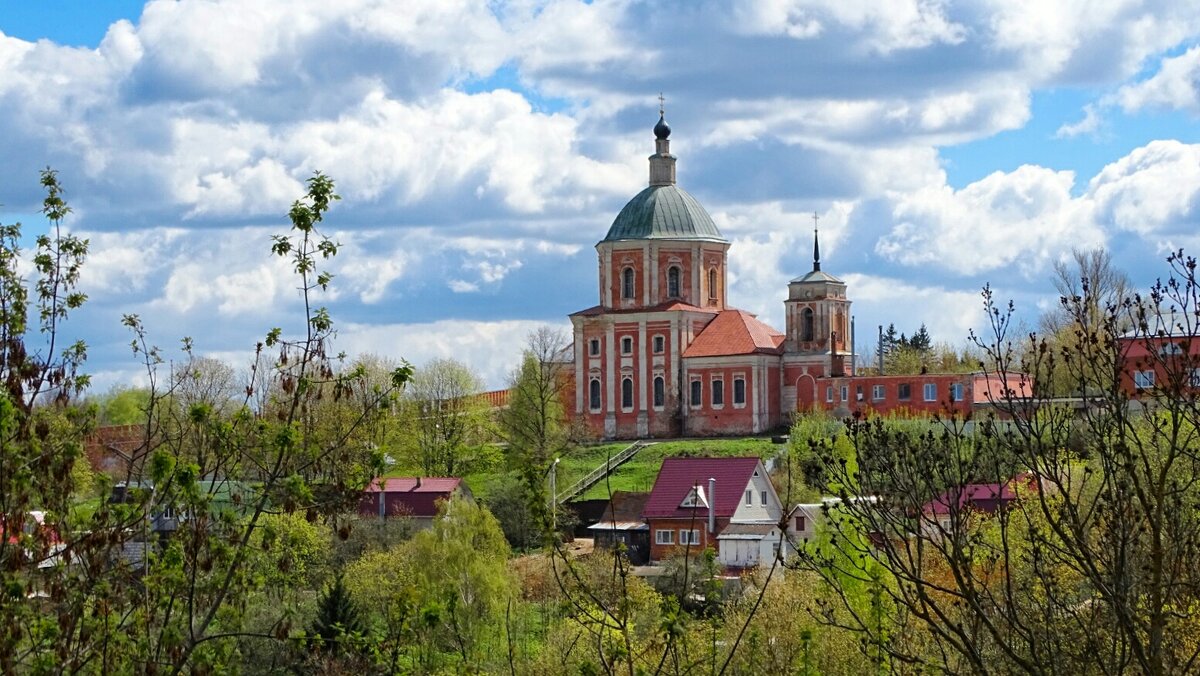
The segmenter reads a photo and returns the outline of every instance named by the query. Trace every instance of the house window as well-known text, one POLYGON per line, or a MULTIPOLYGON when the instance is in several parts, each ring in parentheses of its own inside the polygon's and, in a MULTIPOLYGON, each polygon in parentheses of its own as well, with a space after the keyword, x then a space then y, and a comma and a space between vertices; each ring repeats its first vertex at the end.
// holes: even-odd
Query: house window
POLYGON ((898 385, 898 398, 901 400, 907 400, 911 399, 911 384, 907 383, 902 383, 898 385))
POLYGON ((655 376, 653 383, 653 406, 657 408, 661 408, 664 406, 665 398, 665 379, 661 376, 655 376))
POLYGON ((862 402, 864 398, 864 389, 862 385, 858 385, 856 388, 856 401, 862 402))
POLYGON ((767 505, 768 493, 765 489, 760 492, 760 501, 761 505, 765 506, 767 505))
POLYGON ((924 400, 928 402, 935 401, 937 400, 937 387, 935 383, 924 383, 923 390, 924 400))
POLYGON ((840 389, 840 401, 844 402, 848 400, 848 386, 844 385, 840 389))
POLYGON ((621 342, 621 353, 624 355, 628 355, 632 354, 633 350, 633 337, 622 337, 621 342))
POLYGON ((717 271, 714 269, 710 269, 708 273, 708 295, 709 299, 714 300, 717 298, 717 271))
POLYGON ((589 406, 592 411, 599 411, 601 407, 601 383, 599 379, 591 379, 589 387, 589 406))
POLYGON ((723 380, 719 379, 714 379, 711 384, 712 390, 712 397, 711 402, 712 406, 723 406, 723 380))
POLYGON ((701 399, 702 395, 702 383, 698 380, 692 380, 690 384, 690 405, 693 407, 700 407, 702 403, 701 399))
POLYGON ((632 409, 633 405, 633 380, 627 377, 622 380, 622 408, 626 410, 632 409))
POLYGON ((826 403, 833 403, 833 394, 834 390, 833 386, 827 386, 826 391, 826 403))
POLYGON ((885 397, 885 389, 883 385, 873 385, 872 390, 872 399, 876 401, 883 400, 885 397))
POLYGON ((693 529, 689 530, 685 529, 680 529, 679 532, 681 545, 700 545, 699 536, 699 529, 693 529))
POLYGON ((802 314, 802 322, 801 341, 812 341, 814 338, 814 314, 812 308, 806 308, 802 314))
POLYGON ((669 529, 664 529, 662 530, 656 530, 655 540, 657 545, 670 545, 674 544, 674 531, 669 529))
POLYGON ((746 490, 745 495, 745 504, 748 506, 752 506, 753 502, 753 490, 746 490))
POLYGON ((733 403, 736 405, 744 405, 746 401, 745 379, 742 377, 735 377, 733 381, 733 403))
POLYGON ((623 269, 622 278, 622 299, 634 299, 634 281, 635 283, 634 271, 632 267, 627 267, 623 269))
POLYGON ((668 298, 680 298, 680 268, 676 266, 669 266, 667 273, 668 298))
POLYGON ((1183 345, 1176 343, 1166 343, 1161 347, 1159 352, 1160 356, 1165 356, 1183 354, 1184 352, 1183 345))
POLYGON ((1138 371, 1134 373, 1134 381, 1136 389, 1149 389, 1154 387, 1155 383, 1155 373, 1152 369, 1145 371, 1138 371))
POLYGON ((665 348, 665 339, 663 335, 657 335, 653 337, 653 352, 657 354, 658 353, 663 353, 665 348))
POLYGON ((963 401, 963 385, 960 383, 955 383, 950 385, 950 395, 952 401, 963 401))
POLYGON ((1190 374, 1189 383, 1190 387, 1196 388, 1200 386, 1200 368, 1196 368, 1191 370, 1190 374))
POLYGON ((795 530, 800 531, 806 530, 806 517, 802 516, 795 516, 795 530))
POLYGON ((600 355, 600 339, 591 339, 589 342, 589 354, 594 357, 600 355))

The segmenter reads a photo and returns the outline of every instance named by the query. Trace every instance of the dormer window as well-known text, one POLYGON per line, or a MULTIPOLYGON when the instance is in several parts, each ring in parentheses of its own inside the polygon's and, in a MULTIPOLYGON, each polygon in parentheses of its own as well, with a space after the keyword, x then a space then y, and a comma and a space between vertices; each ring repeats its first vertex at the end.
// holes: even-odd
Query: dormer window
POLYGON ((667 294, 669 298, 680 298, 680 270, 678 266, 669 266, 667 273, 667 286, 668 292, 667 294))
POLYGON ((707 508, 709 504, 705 495, 703 486, 696 485, 692 488, 684 499, 680 504, 680 508, 707 508))

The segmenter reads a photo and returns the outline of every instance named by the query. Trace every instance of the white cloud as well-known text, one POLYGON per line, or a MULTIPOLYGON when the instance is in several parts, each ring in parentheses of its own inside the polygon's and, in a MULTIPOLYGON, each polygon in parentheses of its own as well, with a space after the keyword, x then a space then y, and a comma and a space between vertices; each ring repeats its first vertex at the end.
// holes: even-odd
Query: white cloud
POLYGON ((1117 92, 1115 98, 1127 113, 1133 113, 1146 108, 1163 108, 1184 110, 1200 116, 1200 47, 1196 45, 1180 55, 1163 59, 1157 73, 1147 79, 1137 83, 1124 86, 1117 92))
POLYGON ((1072 138, 1082 135, 1095 135, 1099 130, 1102 123, 1102 119, 1097 111, 1097 107, 1093 104, 1087 104, 1084 108, 1084 117, 1077 122, 1064 124, 1056 131, 1055 138, 1072 138))
POLYGON ((1108 165, 1089 182, 1086 199, 1094 203, 1095 216, 1099 223, 1151 237, 1169 234, 1193 234, 1200 220, 1200 145, 1172 141, 1151 142, 1108 165))

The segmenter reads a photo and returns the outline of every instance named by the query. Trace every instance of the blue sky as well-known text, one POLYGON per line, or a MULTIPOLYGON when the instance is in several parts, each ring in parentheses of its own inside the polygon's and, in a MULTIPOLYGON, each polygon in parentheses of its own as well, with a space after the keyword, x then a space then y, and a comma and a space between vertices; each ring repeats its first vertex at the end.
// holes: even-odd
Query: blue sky
POLYGON ((645 185, 659 91, 665 94, 681 185, 704 204, 731 243, 730 301, 780 327, 786 282, 811 265, 811 212, 821 213, 823 267, 847 280, 864 351, 880 322, 910 333, 924 322, 937 340, 959 346, 981 321, 978 289, 989 283, 1033 321, 1052 299, 1050 270, 1074 248, 1107 247, 1140 286, 1166 273, 1162 258, 1175 247, 1196 249, 1200 203, 1200 10, 1169 0, 1105 0, 1091 3, 802 0, 751 1, 517 0, 182 1, 29 3, 0 0, 0 152, 7 168, 0 189, 0 222, 22 221, 30 234, 46 227, 38 214, 37 170, 56 167, 75 211, 67 225, 92 241, 83 284, 91 299, 69 327, 89 343, 97 386, 142 382, 119 317, 136 312, 168 353, 187 334, 201 353, 244 366, 255 342, 272 326, 297 327, 298 300, 285 265, 268 257, 269 236, 286 228, 285 211, 316 168, 333 175, 344 198, 329 217, 328 230, 344 245, 328 304, 340 328, 339 347, 422 363, 437 356, 461 358, 498 388, 514 365, 524 334, 543 323, 566 329, 566 314, 597 302, 594 249, 622 205, 645 185))

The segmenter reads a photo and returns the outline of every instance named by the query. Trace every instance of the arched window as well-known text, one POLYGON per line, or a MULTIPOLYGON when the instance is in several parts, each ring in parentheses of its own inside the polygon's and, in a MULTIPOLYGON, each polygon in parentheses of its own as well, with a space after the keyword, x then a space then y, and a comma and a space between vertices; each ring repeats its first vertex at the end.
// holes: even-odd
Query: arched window
POLYGON ((633 406, 633 383, 632 379, 627 377, 622 380, 622 409, 631 409, 633 406))
POLYGON ((590 381, 589 404, 591 410, 599 410, 601 407, 601 384, 599 379, 593 379, 590 381))
POLYGON ((708 297, 713 300, 717 299, 717 272, 715 268, 709 270, 708 275, 708 297))
POLYGON ((680 270, 678 266, 669 266, 667 273, 668 298, 680 298, 680 270))
POLYGON ((633 299, 635 295, 634 288, 634 271, 632 267, 627 267, 623 269, 622 278, 622 299, 633 299))
POLYGON ((665 379, 661 376, 656 376, 654 380, 653 389, 653 405, 660 408, 664 406, 665 398, 665 379))
POLYGON ((812 308, 805 308, 802 314, 801 341, 814 341, 814 314, 812 308))

